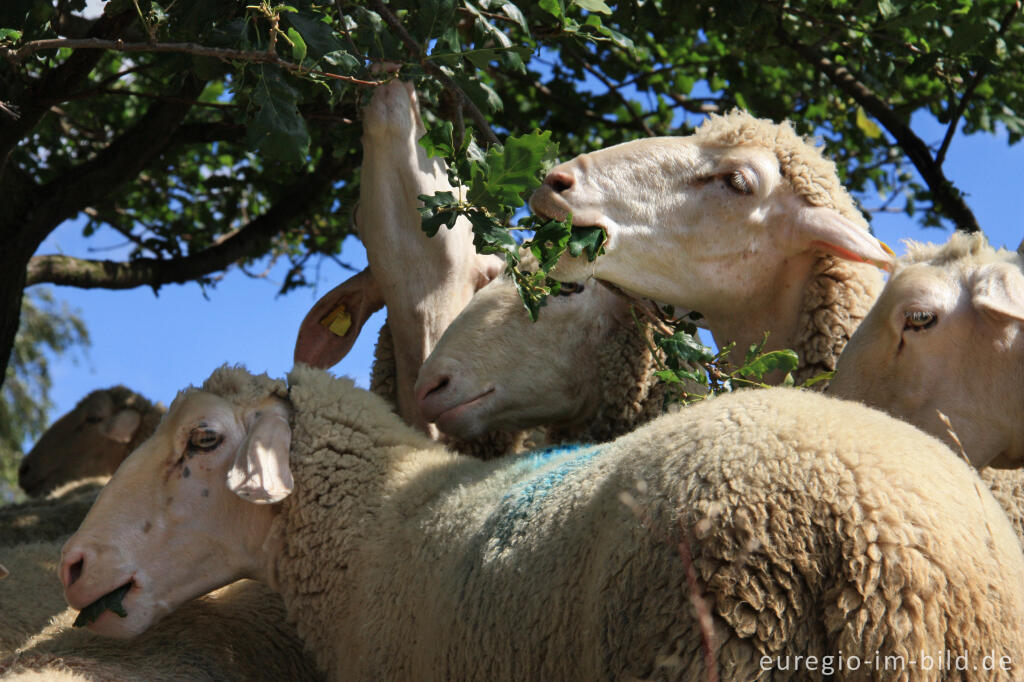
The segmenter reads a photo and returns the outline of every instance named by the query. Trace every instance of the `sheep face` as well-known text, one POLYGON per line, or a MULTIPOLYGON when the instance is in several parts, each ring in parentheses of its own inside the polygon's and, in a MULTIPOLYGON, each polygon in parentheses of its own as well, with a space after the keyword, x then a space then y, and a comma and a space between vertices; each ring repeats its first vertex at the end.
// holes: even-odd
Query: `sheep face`
POLYGON ((130 407, 118 409, 108 389, 93 391, 78 403, 75 408, 52 424, 22 461, 19 468, 19 485, 31 496, 43 496, 66 482, 88 477, 112 474, 129 453, 129 446, 143 417, 139 411, 130 407))
POLYGON ((531 322, 511 281, 503 277, 482 288, 449 327, 421 369, 415 389, 423 415, 447 434, 470 440, 497 429, 525 429, 540 425, 573 426, 593 414, 602 397, 598 348, 615 326, 628 323, 629 303, 601 285, 566 285, 562 295, 550 297, 537 322, 531 322))
POLYGON ((552 275, 567 282, 595 276, 647 298, 705 312, 722 309, 725 301, 745 300, 755 291, 778 286, 778 271, 793 268, 793 260, 822 251, 846 259, 889 265, 891 255, 859 224, 824 206, 811 206, 782 175, 776 153, 758 145, 725 146, 705 144, 693 138, 654 138, 634 141, 583 155, 554 168, 530 200, 531 210, 542 216, 563 219, 571 212, 574 225, 602 227, 608 238, 605 254, 589 264, 584 257, 562 258, 552 275))
POLYGON ((918 264, 907 266, 894 276, 841 355, 830 391, 838 396, 858 400, 887 411, 910 422, 958 449, 938 413, 947 415, 966 455, 975 466, 1019 467, 1024 460, 1024 432, 1020 427, 1024 406, 1019 387, 1024 383, 1024 277, 1018 264, 1003 261, 986 263, 918 264))
POLYGON ((122 637, 137 635, 185 601, 242 577, 262 577, 263 545, 275 513, 274 508, 245 501, 241 493, 253 498, 254 478, 273 479, 274 460, 288 440, 287 407, 277 398, 268 398, 255 407, 241 408, 211 393, 194 390, 179 395, 155 434, 127 458, 103 491, 77 532, 65 544, 60 572, 68 603, 78 610, 128 583, 130 587, 122 602, 128 616, 123 619, 106 611, 89 627, 100 634, 122 637), (264 460, 265 469, 240 482, 239 470, 247 469, 238 460, 254 456, 264 460))

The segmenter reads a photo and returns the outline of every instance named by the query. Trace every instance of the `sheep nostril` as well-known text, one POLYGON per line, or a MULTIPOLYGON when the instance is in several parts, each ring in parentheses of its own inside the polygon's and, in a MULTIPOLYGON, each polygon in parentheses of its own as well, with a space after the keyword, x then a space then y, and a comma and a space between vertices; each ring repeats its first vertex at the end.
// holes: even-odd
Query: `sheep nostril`
POLYGON ((441 391, 448 386, 450 382, 450 378, 447 376, 442 376, 424 395, 424 397, 431 395, 437 392, 441 391))
POLYGON ((575 184, 575 179, 573 175, 564 171, 553 171, 546 176, 545 183, 557 193, 562 193, 571 189, 575 184))
POLYGON ((65 564, 64 571, 64 583, 66 588, 70 588, 81 576, 84 566, 84 558, 80 558, 76 561, 69 564, 65 564))

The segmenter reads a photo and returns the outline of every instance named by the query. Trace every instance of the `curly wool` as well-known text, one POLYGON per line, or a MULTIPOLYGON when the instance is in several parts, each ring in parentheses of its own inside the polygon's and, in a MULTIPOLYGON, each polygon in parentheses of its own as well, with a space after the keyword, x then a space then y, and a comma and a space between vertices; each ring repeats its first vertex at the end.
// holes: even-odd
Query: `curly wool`
MULTIPOLYGON (((790 655, 913 656, 922 651, 966 651, 973 661, 993 651, 1015 655, 1024 649, 1024 558, 1001 510, 968 467, 939 442, 874 410, 813 394, 779 389, 731 394, 660 419, 613 443, 488 462, 460 458, 400 422, 378 398, 322 373, 300 367, 289 376, 294 409, 293 454, 294 494, 283 502, 274 526, 281 548, 274 562, 274 580, 303 639, 332 679, 695 679, 704 675, 702 632, 693 611, 680 544, 685 542, 701 583, 712 624, 714 664, 725 680, 777 679, 780 673, 761 668, 762 656, 790 655), (978 519, 986 519, 987 534, 977 534, 978 519)), ((863 674, 870 679, 939 679, 940 672, 905 671, 863 674)))
POLYGON ((279 596, 260 583, 244 580, 187 603, 144 633, 129 640, 112 640, 71 626, 77 612, 67 608, 7 661, 0 660, 0 670, 5 680, 31 680, 35 679, 104 682, 247 682, 253 680, 283 680, 309 682, 322 679, 311 657, 305 654, 294 628, 286 623, 283 604, 279 596))
MULTIPOLYGON (((801 361, 793 377, 799 382, 834 369, 839 356, 850 338, 881 292, 883 285, 882 276, 874 266, 846 261, 822 253, 806 286, 801 307, 798 336, 794 348, 801 361)), ((755 118, 738 109, 723 115, 711 115, 692 136, 702 143, 726 146, 755 145, 772 151, 779 160, 781 174, 810 205, 832 208, 867 231, 868 225, 846 188, 840 183, 834 162, 824 157, 819 148, 797 135, 789 121, 776 124, 769 120, 755 118)), ((813 390, 825 391, 829 382, 819 382, 813 390)))
POLYGON ((626 434, 665 412, 668 386, 654 375, 665 358, 661 351, 652 351, 653 343, 647 330, 641 332, 631 325, 618 324, 611 336, 599 349, 600 364, 601 402, 596 413, 583 428, 549 430, 547 442, 553 444, 574 442, 589 443, 603 443, 626 434))
POLYGON ((984 468, 979 473, 980 477, 988 486, 996 500, 1004 510, 1019 540, 1024 544, 1024 470, 1016 469, 1004 469, 984 468))
MULTIPOLYGON (((800 363, 793 375, 798 384, 825 372, 833 371, 844 348, 879 296, 884 284, 875 267, 844 261, 828 255, 822 255, 815 265, 812 275, 805 288, 800 317, 798 334, 794 349, 800 358, 800 363)), ((813 390, 824 391, 829 382, 823 381, 812 386, 813 390)))
POLYGON ((952 272, 965 273, 973 271, 984 265, 1001 262, 1013 262, 1024 269, 1024 256, 1021 251, 1016 252, 992 247, 982 233, 967 233, 956 231, 945 244, 923 243, 905 239, 906 255, 898 261, 893 274, 895 275, 908 266, 920 263, 927 263, 934 266, 947 268, 952 272))

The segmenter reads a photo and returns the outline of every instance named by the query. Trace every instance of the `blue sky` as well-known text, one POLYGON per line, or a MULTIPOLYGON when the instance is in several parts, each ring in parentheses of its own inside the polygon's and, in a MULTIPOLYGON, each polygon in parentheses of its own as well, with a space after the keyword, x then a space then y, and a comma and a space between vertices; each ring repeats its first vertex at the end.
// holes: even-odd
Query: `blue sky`
MULTIPOLYGON (((352 274, 326 259, 322 265, 316 291, 301 290, 280 298, 276 294, 285 266, 274 267, 265 280, 251 279, 233 267, 215 288, 208 289, 206 298, 198 285, 167 285, 156 296, 149 287, 126 291, 82 290, 65 287, 54 288, 55 295, 80 311, 92 336, 92 348, 53 360, 55 416, 65 412, 90 390, 122 383, 154 399, 169 402, 180 388, 200 382, 222 363, 241 363, 254 370, 281 377, 291 366, 293 345, 300 321, 318 297, 352 274)), ((994 244, 1016 249, 1024 234, 1024 146, 1008 147, 1005 135, 976 135, 954 139, 946 166, 949 177, 963 190, 983 229, 994 244)), ((112 231, 100 232, 88 241, 81 236, 81 221, 67 222, 44 242, 38 253, 58 253, 91 258, 116 258, 127 249, 101 250, 121 244, 124 239, 112 231)), ((902 238, 944 242, 949 231, 921 228, 903 214, 878 214, 872 224, 877 235, 902 254, 902 238)), ((361 385, 366 387, 377 333, 384 316, 381 311, 367 324, 351 353, 332 371, 353 377, 361 385)), ((356 238, 347 239, 340 258, 358 268, 365 266, 365 253, 356 238)), ((927 142, 940 140, 944 129, 925 120, 914 124, 927 142)), ((879 205, 877 196, 857 197, 865 205, 879 205)))

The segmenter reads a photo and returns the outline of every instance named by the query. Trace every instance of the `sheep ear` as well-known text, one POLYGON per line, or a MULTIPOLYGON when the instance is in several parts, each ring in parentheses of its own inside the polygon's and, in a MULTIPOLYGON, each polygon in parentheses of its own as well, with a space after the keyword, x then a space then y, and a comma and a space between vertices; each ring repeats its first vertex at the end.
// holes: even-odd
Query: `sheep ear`
POLYGON ((504 270, 504 262, 495 256, 491 255, 481 255, 477 254, 477 280, 475 284, 475 291, 478 291, 495 279, 501 275, 504 270))
POLYGON ((794 227, 798 240, 808 248, 820 250, 845 260, 870 263, 884 270, 891 272, 896 262, 895 255, 889 247, 874 237, 863 227, 843 216, 834 209, 823 207, 803 207, 797 212, 794 227))
POLYGON ((326 369, 338 363, 349 352, 367 319, 385 304, 371 271, 367 268, 343 283, 321 298, 313 307, 301 323, 294 351, 294 360, 317 368, 326 369))
POLYGON ((141 414, 137 411, 133 409, 123 409, 110 417, 106 421, 103 428, 103 432, 106 437, 114 441, 121 443, 128 443, 133 438, 141 420, 141 414))
POLYGON ((286 418, 275 409, 264 409, 253 414, 245 439, 238 450, 227 477, 228 488, 242 498, 258 504, 267 504, 279 502, 292 493, 293 481, 289 466, 291 429, 286 418))
POLYGON ((972 291, 972 302, 976 308, 995 317, 1024 322, 1024 273, 1011 264, 1001 263, 984 268, 976 279, 972 291))

